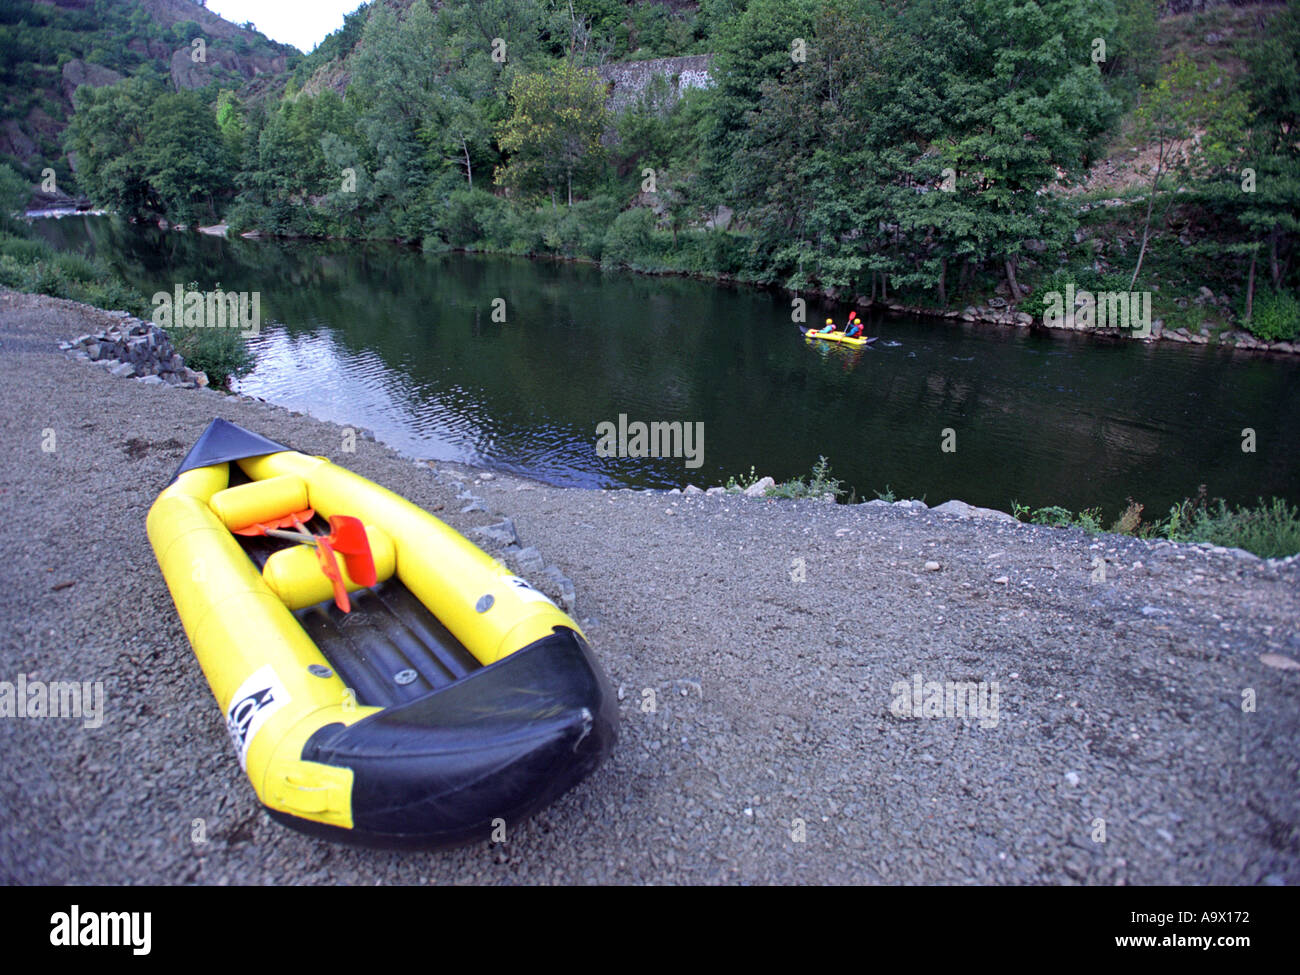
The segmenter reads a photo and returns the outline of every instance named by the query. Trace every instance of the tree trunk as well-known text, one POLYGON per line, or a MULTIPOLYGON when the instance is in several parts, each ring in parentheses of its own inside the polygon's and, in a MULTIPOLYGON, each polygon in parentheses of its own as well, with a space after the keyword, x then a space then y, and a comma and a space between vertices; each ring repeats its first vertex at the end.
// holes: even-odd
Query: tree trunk
POLYGON ((1245 322, 1249 323, 1252 317, 1253 311, 1253 299, 1255 284, 1256 267, 1258 255, 1258 246, 1252 253, 1252 258, 1249 269, 1247 287, 1244 318, 1245 322))
POLYGON ((571 172, 567 176, 567 204, 570 208, 573 202, 572 191, 572 183, 571 172))
POLYGON ((1158 158, 1156 171, 1148 201, 1148 205, 1144 223, 1143 235, 1137 263, 1128 290, 1132 291, 1140 271, 1149 240, 1149 230, 1155 198, 1162 169, 1164 148, 1162 143, 1158 150, 1158 158))
POLYGON ((462 145, 464 153, 468 184, 468 187, 471 191, 473 187, 472 178, 472 165, 468 149, 467 141, 462 136, 462 145))
POLYGON ((938 281, 938 294, 941 307, 947 307, 946 284, 947 262, 946 258, 942 258, 940 262, 940 271, 938 281))
POLYGON ((1280 234, 1280 227, 1276 223, 1270 232, 1269 245, 1270 272, 1274 289, 1280 291, 1281 281, 1281 273, 1278 258, 1278 241, 1280 234))
POLYGON ((1018 303, 1023 297, 1015 276, 1016 262, 1014 257, 1005 260, 1005 268, 1012 301, 1018 303))

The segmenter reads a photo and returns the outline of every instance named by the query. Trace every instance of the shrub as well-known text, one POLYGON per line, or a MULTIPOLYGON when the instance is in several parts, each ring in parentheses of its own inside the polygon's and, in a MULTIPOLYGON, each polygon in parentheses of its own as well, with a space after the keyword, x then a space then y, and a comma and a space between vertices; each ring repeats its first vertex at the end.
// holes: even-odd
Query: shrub
POLYGON ((833 477, 829 463, 825 456, 819 456, 819 460, 814 464, 810 477, 806 481, 802 478, 797 478, 775 485, 767 490, 765 496, 783 498, 820 498, 828 494, 837 499, 845 493, 840 480, 833 477))
POLYGON ((742 475, 738 478, 734 476, 730 476, 724 488, 729 492, 741 492, 747 489, 757 482, 760 478, 756 473, 756 468, 752 465, 747 475, 742 475))
POLYGON ((244 374, 252 367, 253 358, 246 341, 236 329, 222 328, 172 328, 167 331, 174 349, 182 355, 188 368, 206 373, 212 386, 225 389, 230 378, 244 374))
POLYGON ((1029 300, 1028 304, 1038 306, 1042 304, 1042 296, 1055 291, 1064 297, 1068 285, 1073 285, 1076 295, 1083 290, 1095 294, 1099 292, 1129 292, 1130 277, 1122 273, 1102 273, 1089 266, 1078 268, 1058 268, 1042 283, 1029 300))
MULTIPOLYGON (((226 388, 230 379, 244 374, 252 367, 254 359, 246 340, 237 328, 187 327, 174 325, 166 330, 174 349, 183 357, 188 368, 206 373, 211 387, 226 388)), ((202 291, 198 281, 189 281, 186 286, 186 291, 202 291)), ((220 282, 214 286, 219 290, 220 282)))
POLYGON ((631 267, 648 252, 656 222, 655 214, 649 208, 635 208, 623 212, 614 220, 605 237, 602 255, 602 264, 613 267, 631 267))
POLYGON ((55 253, 52 247, 44 240, 11 236, 0 237, 0 255, 10 256, 16 259, 18 263, 29 264, 43 258, 48 259, 55 253))
POLYGON ((451 248, 467 248, 482 239, 484 231, 478 215, 490 207, 491 194, 465 189, 461 189, 448 194, 445 207, 435 213, 433 224, 436 232, 451 248))
POLYGON ((120 281, 102 261, 72 252, 59 252, 42 240, 0 235, 0 284, 17 290, 70 299, 112 310, 124 310, 137 315, 147 314, 149 305, 146 298, 120 281))
POLYGON ((1130 498, 1125 509, 1121 514, 1110 530, 1114 533, 1135 535, 1141 522, 1141 516, 1144 506, 1134 501, 1130 498))
POLYGON ((1157 532, 1174 541, 1204 542, 1227 547, 1238 547, 1264 558, 1282 557, 1300 552, 1300 508, 1293 507, 1280 497, 1267 502, 1258 498, 1256 506, 1231 509, 1222 498, 1211 504, 1201 499, 1197 501, 1187 500, 1171 508, 1169 519, 1157 526, 1157 532))
POLYGON ((1262 289, 1255 295, 1251 320, 1245 325, 1253 335, 1264 341, 1293 341, 1300 333, 1300 303, 1292 292, 1284 291, 1274 291, 1270 289, 1262 289))

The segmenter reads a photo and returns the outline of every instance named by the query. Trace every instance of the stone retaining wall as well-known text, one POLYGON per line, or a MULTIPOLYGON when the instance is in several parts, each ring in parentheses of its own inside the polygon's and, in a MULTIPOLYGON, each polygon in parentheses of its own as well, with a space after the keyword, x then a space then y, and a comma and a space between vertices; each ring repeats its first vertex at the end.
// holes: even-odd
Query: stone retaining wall
POLYGON ((614 112, 624 111, 636 102, 655 77, 666 77, 670 83, 674 101, 688 89, 709 87, 712 83, 710 68, 713 54, 608 64, 598 68, 599 77, 609 86, 608 109, 614 112))

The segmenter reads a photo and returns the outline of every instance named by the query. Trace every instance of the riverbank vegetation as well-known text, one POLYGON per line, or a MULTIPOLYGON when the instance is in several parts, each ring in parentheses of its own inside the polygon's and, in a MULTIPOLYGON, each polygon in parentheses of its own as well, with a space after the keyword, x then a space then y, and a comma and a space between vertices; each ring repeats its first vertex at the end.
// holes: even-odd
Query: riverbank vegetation
MULTIPOLYGON (((1011 505, 1013 517, 1025 523, 1054 528, 1077 528, 1094 535, 1109 533, 1145 538, 1240 548, 1263 558, 1278 558, 1300 553, 1300 508, 1280 498, 1260 499, 1253 505, 1230 506, 1223 498, 1210 499, 1203 485, 1196 495, 1171 506, 1165 517, 1144 518, 1145 506, 1131 499, 1115 520, 1108 522, 1100 506, 1075 512, 1060 506, 1032 508, 1013 501, 1011 505)), ((789 499, 842 499, 848 493, 833 475, 827 457, 821 456, 809 476, 769 485, 762 492, 762 497, 789 499)), ((730 493, 743 493, 762 481, 752 466, 747 474, 729 478, 724 490, 730 493)), ((891 505, 898 499, 888 486, 882 491, 875 491, 876 498, 891 505)), ((856 492, 847 498, 847 503, 856 503, 856 492)))
MULTIPOLYGON (((843 487, 843 482, 838 478, 834 477, 827 457, 821 454, 807 477, 796 477, 779 483, 767 478, 767 485, 759 490, 764 497, 788 499, 820 499, 829 498, 838 501, 850 492, 843 487)), ((748 474, 729 478, 723 489, 728 493, 747 493, 765 480, 757 475, 755 468, 751 466, 748 474)), ((851 495, 848 503, 854 503, 857 495, 851 495)))
MULTIPOLYGON (((20 291, 68 299, 108 310, 124 311, 148 320, 153 310, 148 298, 126 284, 105 261, 73 252, 59 251, 44 240, 30 238, 16 233, 13 226, 0 221, 0 286, 20 291)), ((190 369, 206 373, 211 384, 217 388, 226 388, 230 377, 245 374, 253 366, 253 357, 247 343, 236 329, 175 327, 167 330, 173 346, 190 369)), ((0 174, 0 200, 4 197, 4 178, 0 174)), ((197 282, 191 282, 188 290, 199 290, 197 282)))
POLYGON ((1013 502, 1013 513, 1022 521, 1052 527, 1077 527, 1093 535, 1107 532, 1180 542, 1203 543, 1226 547, 1237 547, 1264 558, 1284 557, 1300 552, 1300 509, 1279 498, 1268 500, 1258 499, 1255 505, 1230 507, 1224 499, 1209 499, 1203 486, 1197 496, 1173 505, 1165 517, 1143 521, 1144 506, 1131 500, 1119 517, 1108 528, 1100 508, 1086 509, 1076 513, 1058 506, 1031 509, 1013 502))
POLYGON ((224 218, 235 231, 405 240, 426 246, 561 257, 650 272, 706 274, 854 301, 858 296, 939 310, 992 300, 1037 314, 1054 281, 1106 281, 1153 292, 1154 316, 1192 331, 1246 327, 1273 341, 1300 335, 1297 246, 1300 241, 1300 7, 1223 7, 1158 21, 1152 0, 921 0, 703 0, 698 4, 627 4, 612 0, 407 2, 366 6, 289 73, 280 99, 246 99, 229 87, 177 93, 143 73, 106 88, 79 90, 66 145, 86 161, 79 178, 96 199, 137 217, 187 223, 224 218), (599 66, 613 61, 712 53, 709 88, 686 88, 661 73, 617 112, 607 111, 599 66))
POLYGON ((117 275, 103 262, 78 253, 60 252, 44 241, 0 231, 0 286, 22 291, 70 299, 103 308, 124 310, 136 314, 149 315, 147 303, 138 291, 127 287, 117 275))

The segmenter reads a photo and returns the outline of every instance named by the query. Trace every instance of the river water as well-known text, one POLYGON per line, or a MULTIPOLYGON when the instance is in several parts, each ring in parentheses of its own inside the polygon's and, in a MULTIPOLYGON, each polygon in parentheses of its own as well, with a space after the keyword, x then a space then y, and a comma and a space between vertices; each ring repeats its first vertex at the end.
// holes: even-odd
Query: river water
MULTIPOLYGON (((239 391, 320 417, 371 429, 379 440, 416 457, 472 462, 562 485, 661 487, 718 484, 753 468, 780 480, 807 473, 821 454, 861 501, 885 490, 937 504, 952 497, 1009 510, 1012 502, 1118 511, 1130 496, 1158 515, 1204 483, 1210 495, 1244 503, 1276 494, 1300 502, 1300 364, 1289 358, 1266 358, 1184 345, 1127 343, 920 319, 869 316, 867 333, 881 336, 872 348, 858 351, 805 343, 792 323, 789 298, 755 289, 599 270, 590 266, 493 256, 425 253, 389 245, 236 240, 128 227, 107 216, 37 221, 38 232, 65 248, 84 249, 107 258, 144 295, 188 284, 259 293, 263 326, 253 343, 257 367, 236 384, 239 391), (698 458, 600 457, 597 426, 624 421, 702 423, 703 451, 698 458), (1245 428, 1254 430, 1255 452, 1242 452, 1245 428)), ((809 319, 825 318, 828 310, 810 306, 809 319)))

